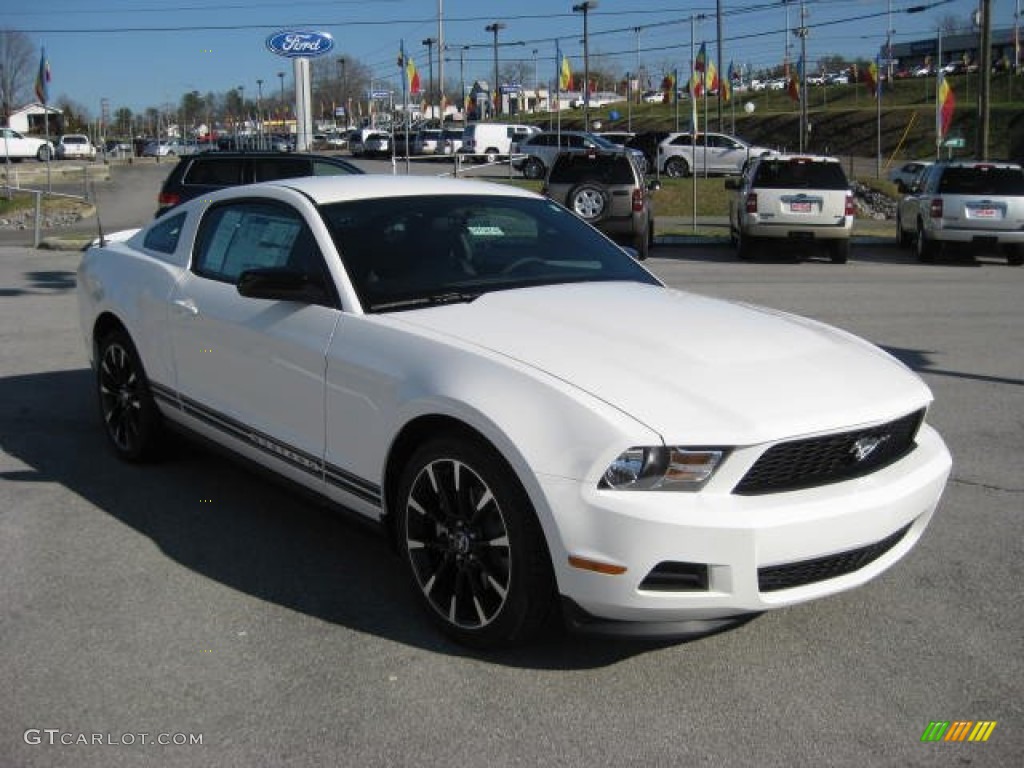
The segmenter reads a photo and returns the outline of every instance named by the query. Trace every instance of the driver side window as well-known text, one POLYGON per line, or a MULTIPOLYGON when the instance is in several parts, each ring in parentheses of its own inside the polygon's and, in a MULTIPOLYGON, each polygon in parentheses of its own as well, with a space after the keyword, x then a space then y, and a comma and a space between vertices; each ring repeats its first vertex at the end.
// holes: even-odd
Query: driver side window
POLYGON ((200 227, 193 256, 192 270, 198 275, 223 282, 236 283, 242 272, 249 269, 289 267, 306 273, 322 275, 322 258, 314 238, 300 215, 288 206, 255 200, 233 202, 211 208, 205 215, 200 227))

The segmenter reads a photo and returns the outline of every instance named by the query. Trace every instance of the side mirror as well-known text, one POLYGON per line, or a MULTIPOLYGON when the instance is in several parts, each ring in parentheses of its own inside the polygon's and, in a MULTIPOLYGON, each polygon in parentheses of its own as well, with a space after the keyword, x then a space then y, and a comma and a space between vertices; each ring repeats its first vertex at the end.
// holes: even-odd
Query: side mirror
POLYGON ((659 179, 650 179, 647 184, 647 190, 651 192, 660 190, 662 186, 659 179))
POLYGON ((324 303, 327 298, 327 292, 321 281, 312 278, 303 272, 288 268, 261 268, 243 271, 239 277, 236 287, 239 294, 248 298, 288 301, 311 304, 324 303))

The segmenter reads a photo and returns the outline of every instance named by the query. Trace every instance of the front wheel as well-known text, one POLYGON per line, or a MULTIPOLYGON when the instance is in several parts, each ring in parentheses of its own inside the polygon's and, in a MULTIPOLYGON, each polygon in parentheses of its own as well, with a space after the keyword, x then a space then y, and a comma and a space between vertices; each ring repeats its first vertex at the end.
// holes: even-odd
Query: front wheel
POLYGON ((689 176, 690 172, 689 164, 683 158, 673 157, 666 162, 665 169, 666 175, 673 178, 680 178, 689 176))
POLYGON ((109 443, 118 457, 129 462, 144 461, 155 457, 159 449, 162 427, 160 414, 155 404, 148 381, 139 356, 131 339, 124 330, 115 330, 105 335, 99 342, 96 381, 100 411, 109 443))
POLYGON ((414 453, 402 474, 396 499, 399 545, 414 585, 430 617, 449 636, 463 644, 481 648, 496 648, 524 642, 538 633, 548 618, 555 603, 554 577, 542 531, 528 497, 509 466, 491 446, 480 439, 446 435, 426 443, 414 453))
POLYGON ((45 162, 53 157, 53 153, 45 146, 40 147, 37 153, 37 158, 39 162, 45 162))
POLYGON ((543 162, 537 158, 532 157, 527 159, 523 167, 523 173, 525 178, 533 180, 538 180, 543 178, 545 174, 545 170, 543 162))

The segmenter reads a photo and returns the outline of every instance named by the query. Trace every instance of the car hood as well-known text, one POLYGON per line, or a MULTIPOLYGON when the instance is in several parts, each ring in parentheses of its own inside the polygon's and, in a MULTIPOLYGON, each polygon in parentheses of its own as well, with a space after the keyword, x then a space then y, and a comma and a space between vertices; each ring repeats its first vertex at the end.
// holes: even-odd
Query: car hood
POLYGON ((683 439, 692 444, 750 444, 870 423, 906 414, 930 402, 931 394, 919 377, 883 351, 841 330, 777 311, 729 302, 656 286, 622 282, 561 285, 487 293, 473 302, 394 314, 393 319, 448 338, 452 342, 492 351, 565 381, 635 418, 670 442, 683 439))

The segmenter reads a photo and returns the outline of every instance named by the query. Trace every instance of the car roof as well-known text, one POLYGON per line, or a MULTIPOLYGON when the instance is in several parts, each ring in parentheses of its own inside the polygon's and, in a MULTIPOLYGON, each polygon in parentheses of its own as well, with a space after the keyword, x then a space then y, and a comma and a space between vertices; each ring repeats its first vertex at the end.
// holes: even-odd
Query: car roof
MULTIPOLYGON (((346 176, 301 177, 264 182, 244 188, 250 190, 262 187, 279 187, 294 190, 308 196, 316 205, 370 198, 466 194, 473 195, 537 198, 537 194, 517 187, 489 182, 426 176, 395 176, 383 174, 366 174, 346 176)), ((238 192, 240 188, 232 187, 232 192, 238 192)))
POLYGON ((795 153, 791 154, 777 154, 761 157, 756 159, 767 161, 782 161, 829 162, 840 163, 839 158, 833 156, 817 155, 802 153, 795 153))
POLYGON ((934 163, 939 166, 950 167, 970 168, 979 167, 991 167, 1003 169, 1019 169, 1023 167, 1019 164, 1006 161, 983 160, 967 159, 957 159, 953 160, 941 160, 934 163))

